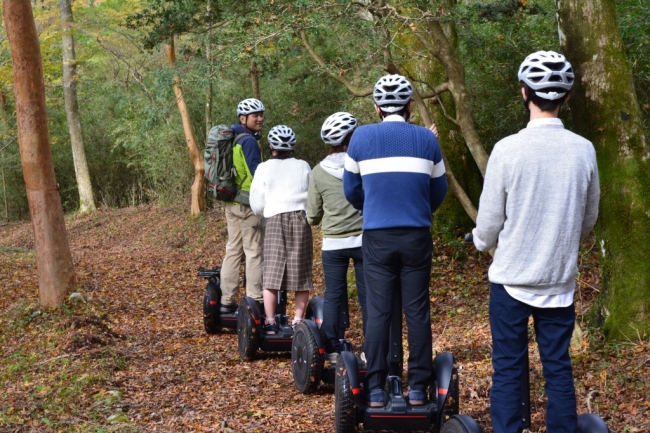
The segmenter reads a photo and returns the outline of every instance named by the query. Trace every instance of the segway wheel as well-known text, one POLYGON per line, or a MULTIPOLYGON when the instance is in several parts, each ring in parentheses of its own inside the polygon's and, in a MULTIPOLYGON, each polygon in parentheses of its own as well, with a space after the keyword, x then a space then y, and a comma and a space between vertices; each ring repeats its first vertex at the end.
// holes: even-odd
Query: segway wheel
POLYGON ((470 417, 466 415, 455 415, 446 422, 445 422, 440 430, 440 433, 482 433, 482 429, 480 427, 477 422, 470 417))
POLYGON ((592 414, 582 414, 578 416, 577 427, 577 433, 610 433, 609 429, 603 420, 598 415, 592 414))
POLYGON ((356 427, 356 411, 354 398, 352 392, 351 386, 346 367, 340 354, 337 361, 335 380, 335 424, 337 433, 351 433, 355 431, 356 427))
POLYGON ((208 334, 218 334, 222 329, 219 310, 220 306, 220 300, 221 294, 218 285, 210 281, 206 287, 203 300, 203 320, 205 332, 208 334))
POLYGON ((449 385, 447 397, 444 405, 445 417, 450 417, 459 414, 459 400, 460 396, 459 387, 459 383, 458 370, 454 365, 452 372, 452 377, 449 385))
POLYGON ((314 336, 310 329, 304 322, 295 327, 292 343, 292 370, 295 386, 302 394, 307 394, 316 390, 319 386, 321 381, 323 370, 323 356, 319 353, 319 349, 314 336))
POLYGON ((238 334, 238 349, 240 357, 243 361, 251 361, 255 358, 259 344, 258 341, 258 332, 254 314, 249 304, 242 300, 238 310, 237 332, 238 334))

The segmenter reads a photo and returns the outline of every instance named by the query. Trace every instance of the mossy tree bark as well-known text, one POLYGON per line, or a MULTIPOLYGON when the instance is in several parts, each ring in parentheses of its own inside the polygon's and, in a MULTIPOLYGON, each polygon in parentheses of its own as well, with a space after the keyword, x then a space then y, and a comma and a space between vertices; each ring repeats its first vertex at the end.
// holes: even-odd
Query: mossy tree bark
POLYGON ((49 139, 42 65, 39 42, 30 0, 3 0, 4 22, 9 40, 12 60, 20 153, 36 248, 40 303, 46 308, 62 304, 69 289, 73 286, 75 277, 63 215, 63 210, 54 171, 49 139))
POLYGON ((572 64, 576 73, 576 85, 569 103, 576 132, 594 142, 598 158, 602 193, 599 220, 595 230, 600 253, 602 276, 600 296, 594 311, 594 318, 597 324, 602 325, 609 339, 636 339, 650 332, 650 197, 650 155, 642 125, 640 112, 624 47, 617 24, 614 0, 556 0, 561 45, 564 53, 572 64))

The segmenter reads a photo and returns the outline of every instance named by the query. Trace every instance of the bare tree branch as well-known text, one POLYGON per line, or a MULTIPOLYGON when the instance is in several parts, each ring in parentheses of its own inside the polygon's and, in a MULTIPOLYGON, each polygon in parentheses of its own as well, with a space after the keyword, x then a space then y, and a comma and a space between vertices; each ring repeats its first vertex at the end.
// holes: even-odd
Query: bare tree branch
POLYGON ((365 97, 373 93, 373 87, 362 89, 355 86, 340 75, 330 70, 322 57, 317 53, 315 51, 308 40, 306 32, 301 28, 298 32, 305 48, 314 60, 329 76, 343 85, 356 97, 365 97))

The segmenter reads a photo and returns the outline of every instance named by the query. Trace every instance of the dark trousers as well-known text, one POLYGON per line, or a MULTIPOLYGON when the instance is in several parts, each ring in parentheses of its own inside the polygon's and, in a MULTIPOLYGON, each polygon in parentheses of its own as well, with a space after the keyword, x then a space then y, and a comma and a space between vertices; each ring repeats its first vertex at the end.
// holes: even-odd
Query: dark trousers
POLYGON ((325 336, 325 349, 327 353, 340 352, 341 348, 339 339, 341 331, 340 326, 340 320, 341 312, 345 310, 348 302, 347 275, 350 258, 354 263, 358 300, 362 310, 362 323, 364 336, 367 318, 366 295, 366 289, 364 281, 362 252, 361 248, 350 248, 346 249, 322 251, 322 259, 325 282, 326 286, 325 293, 322 330, 325 336))
POLYGON ((548 433, 575 433, 577 420, 575 389, 573 381, 569 347, 575 321, 575 313, 574 306, 559 308, 536 308, 516 300, 508 294, 503 285, 491 284, 489 314, 493 345, 492 363, 494 369, 490 394, 491 417, 495 433, 510 433, 521 432, 522 407, 520 398, 522 391, 521 374, 528 367, 526 363, 526 354, 528 350, 528 319, 532 315, 534 322, 534 329, 543 369, 547 399, 546 429, 548 433))
POLYGON ((408 362, 408 382, 411 389, 425 392, 430 384, 432 372, 432 337, 430 315, 429 286, 431 272, 432 252, 432 238, 428 228, 401 228, 394 229, 366 230, 363 235, 364 276, 367 290, 368 320, 366 331, 365 350, 367 361, 367 369, 366 380, 368 389, 383 388, 388 373, 389 329, 391 321, 394 291, 401 289, 401 297, 408 330, 409 357, 408 362))

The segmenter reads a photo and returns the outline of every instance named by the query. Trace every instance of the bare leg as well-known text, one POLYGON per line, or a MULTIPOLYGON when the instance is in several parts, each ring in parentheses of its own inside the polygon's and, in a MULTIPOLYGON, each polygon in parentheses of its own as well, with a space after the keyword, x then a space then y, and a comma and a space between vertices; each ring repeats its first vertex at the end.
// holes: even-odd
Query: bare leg
POLYGON ((278 292, 277 290, 269 289, 264 289, 263 294, 265 314, 266 314, 266 323, 274 323, 275 310, 277 302, 278 292))
POLYGON ((308 302, 309 296, 309 291, 295 291, 295 314, 294 318, 292 322, 293 324, 300 323, 304 319, 304 315, 306 307, 308 302))

